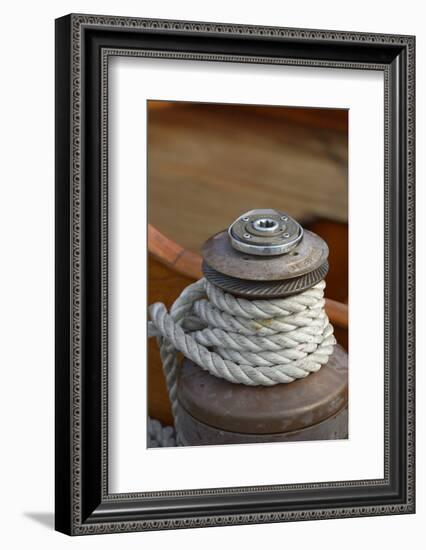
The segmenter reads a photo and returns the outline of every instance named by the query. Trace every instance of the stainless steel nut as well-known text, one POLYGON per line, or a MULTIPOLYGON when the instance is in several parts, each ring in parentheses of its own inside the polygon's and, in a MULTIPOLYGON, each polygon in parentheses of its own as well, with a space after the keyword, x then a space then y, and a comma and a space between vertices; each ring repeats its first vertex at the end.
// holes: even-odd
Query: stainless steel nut
POLYGON ((228 233, 232 247, 244 253, 261 256, 271 256, 285 254, 294 249, 299 243, 303 237, 303 229, 299 223, 285 213, 272 209, 260 209, 247 212, 234 221, 228 229, 228 233))

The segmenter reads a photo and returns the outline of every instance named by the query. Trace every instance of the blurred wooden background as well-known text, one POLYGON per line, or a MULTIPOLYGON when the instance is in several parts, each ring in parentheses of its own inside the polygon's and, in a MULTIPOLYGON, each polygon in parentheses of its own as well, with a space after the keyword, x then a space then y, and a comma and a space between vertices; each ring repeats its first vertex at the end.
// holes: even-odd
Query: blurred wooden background
MULTIPOLYGON (((348 198, 347 181, 348 159, 348 112, 344 110, 148 101, 148 222, 187 251, 198 253, 204 241, 213 234, 223 229, 241 213, 254 208, 276 208, 287 212, 326 240, 330 249, 330 271, 328 275, 326 296, 343 303, 348 301, 348 198)), ((193 280, 164 265, 163 261, 150 255, 148 274, 148 302, 162 301, 169 307, 184 287, 193 280)), ((148 357, 148 392, 149 414, 166 423, 171 423, 171 416, 156 343, 151 338, 148 357)), ((335 326, 338 342, 348 349, 347 329, 335 326)))
POLYGON ((301 109, 278 107, 254 107, 242 105, 224 105, 150 101, 148 109, 148 208, 149 222, 190 250, 199 251, 201 245, 208 237, 224 228, 242 212, 255 208, 277 208, 288 212, 297 219, 318 217, 347 223, 347 110, 301 109))

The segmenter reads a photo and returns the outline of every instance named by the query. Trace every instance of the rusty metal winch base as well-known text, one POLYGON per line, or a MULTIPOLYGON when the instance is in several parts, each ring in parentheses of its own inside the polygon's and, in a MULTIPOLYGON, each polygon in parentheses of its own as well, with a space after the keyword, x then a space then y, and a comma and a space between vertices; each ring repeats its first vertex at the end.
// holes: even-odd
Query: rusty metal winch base
POLYGON ((187 359, 183 363, 178 380, 179 418, 179 432, 183 443, 190 446, 224 444, 347 439, 348 435, 347 409, 348 403, 348 368, 347 353, 337 344, 335 350, 328 362, 317 372, 289 384, 279 384, 269 387, 234 384, 213 376, 187 359))

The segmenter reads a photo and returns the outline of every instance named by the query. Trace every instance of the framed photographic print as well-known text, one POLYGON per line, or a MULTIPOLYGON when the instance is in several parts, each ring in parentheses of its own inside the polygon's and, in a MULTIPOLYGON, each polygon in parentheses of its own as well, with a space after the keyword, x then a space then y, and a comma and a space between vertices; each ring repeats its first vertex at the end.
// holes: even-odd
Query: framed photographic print
POLYGON ((72 535, 409 513, 414 513, 414 96, 415 38, 405 36, 72 14, 56 20, 56 529, 72 535))

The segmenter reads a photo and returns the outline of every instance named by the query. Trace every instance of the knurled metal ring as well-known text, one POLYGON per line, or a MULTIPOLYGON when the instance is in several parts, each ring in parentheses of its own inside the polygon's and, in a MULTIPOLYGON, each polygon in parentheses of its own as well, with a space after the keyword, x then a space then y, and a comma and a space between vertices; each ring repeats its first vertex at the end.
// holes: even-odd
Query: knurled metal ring
POLYGON ((298 277, 277 281, 251 281, 229 276, 219 272, 210 267, 204 260, 202 266, 202 270, 206 279, 223 290, 237 296, 253 299, 278 298, 287 296, 302 292, 313 286, 326 277, 329 267, 328 260, 316 269, 298 277))

